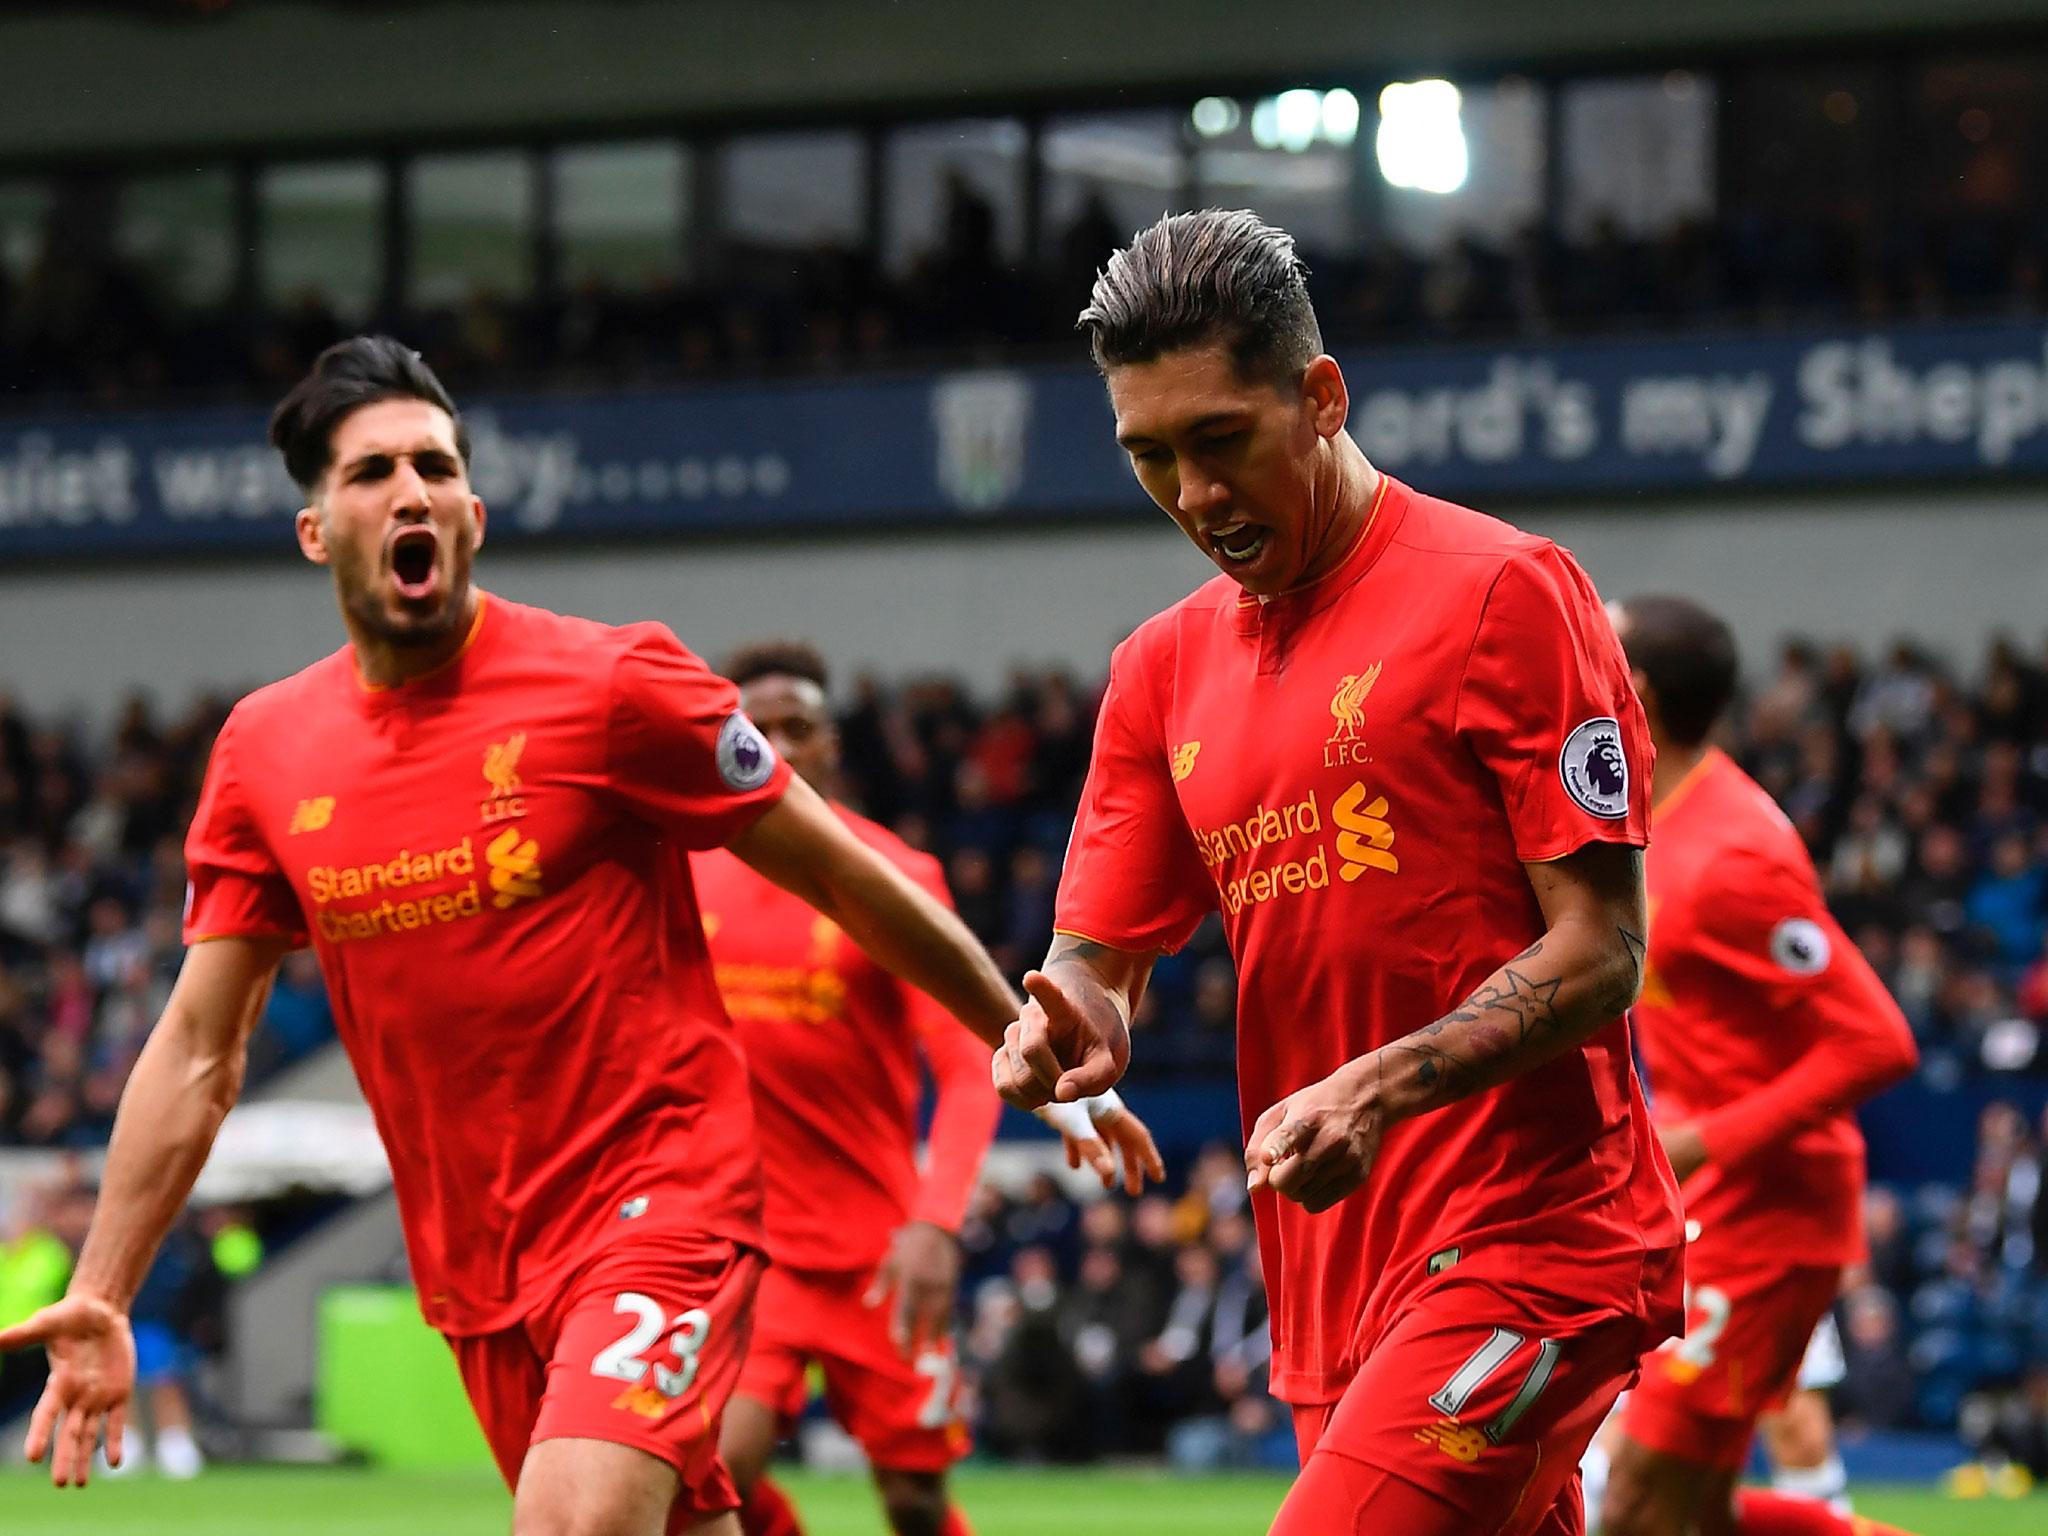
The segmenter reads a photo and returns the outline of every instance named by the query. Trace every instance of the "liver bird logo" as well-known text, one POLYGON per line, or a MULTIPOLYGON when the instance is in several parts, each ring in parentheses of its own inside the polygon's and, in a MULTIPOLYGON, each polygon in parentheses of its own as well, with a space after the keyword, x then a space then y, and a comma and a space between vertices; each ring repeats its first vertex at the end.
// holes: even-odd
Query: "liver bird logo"
POLYGON ((1384 663, 1376 662, 1362 674, 1347 674, 1341 680, 1329 707, 1337 725, 1330 738, 1331 742, 1356 740, 1362 732, 1364 720, 1364 701, 1376 683, 1384 663))
POLYGON ((521 730, 503 742, 488 745, 484 758, 482 772, 496 796, 508 795, 522 784, 516 768, 527 741, 527 734, 521 730))

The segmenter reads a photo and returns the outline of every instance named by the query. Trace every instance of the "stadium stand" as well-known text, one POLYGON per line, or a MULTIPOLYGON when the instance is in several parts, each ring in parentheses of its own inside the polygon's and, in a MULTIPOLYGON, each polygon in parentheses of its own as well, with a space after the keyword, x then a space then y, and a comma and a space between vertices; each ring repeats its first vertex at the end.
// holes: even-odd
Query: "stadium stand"
MULTIPOLYGON (((1873 662, 1848 647, 1793 641, 1749 695, 1731 748, 1785 806, 1813 850, 1836 911, 1904 1005, 1923 1052, 1920 1080, 1872 1107, 1871 1260, 1845 1294, 1845 1420, 1875 1429, 1958 1428, 1983 1446, 2038 1460, 2042 1366, 2048 1346, 2048 834, 2048 659, 1999 636, 1970 667, 1954 667, 1904 641, 1873 662), (1887 1159, 1928 1100, 1981 1104, 1973 1157, 1959 1144, 1945 1161, 1887 1159)), ((1254 1463, 1286 1451, 1273 1405, 1262 1397, 1263 1310, 1234 1147, 1214 1144, 1177 1172, 1177 1197, 1080 1206, 1050 1177, 981 1192, 968 1228, 964 1330, 984 1437, 1001 1454, 1054 1459, 1106 1451, 1169 1454, 1191 1465, 1254 1463)), ((202 698, 171 718, 137 697, 107 738, 0 706, 0 1144, 81 1149, 103 1142, 122 1082, 177 965, 182 830, 224 701, 202 698)), ((1086 758, 1096 692, 1068 675, 1019 670, 1001 695, 979 698, 948 677, 853 681, 839 713, 850 798, 944 861, 963 916, 1014 976, 1044 952, 1059 858, 1086 758)), ((1161 965, 1134 1027, 1133 1099, 1229 1078, 1233 1047, 1233 973, 1214 925, 1161 965)), ((317 1050, 332 1035, 316 966, 304 954, 286 966, 257 1046, 258 1077, 317 1050)))

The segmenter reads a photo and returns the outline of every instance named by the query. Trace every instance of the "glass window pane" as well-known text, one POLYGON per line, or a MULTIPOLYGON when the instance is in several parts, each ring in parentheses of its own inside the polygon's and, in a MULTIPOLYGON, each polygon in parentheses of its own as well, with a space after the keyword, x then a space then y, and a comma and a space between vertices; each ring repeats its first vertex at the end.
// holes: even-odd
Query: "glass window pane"
POLYGON ((1018 264, 1023 254, 1026 129, 1014 119, 986 119, 913 125, 890 131, 885 148, 887 198, 882 239, 886 270, 901 276, 948 246, 970 266, 1018 264))
POLYGON ((1467 169, 1463 183, 1445 194, 1388 185, 1382 197, 1388 230, 1397 241, 1415 251, 1438 251, 1460 237, 1471 236, 1500 247, 1542 218, 1545 189, 1545 99, 1527 80, 1509 79, 1490 85, 1460 88, 1458 118, 1466 145, 1467 169))
POLYGON ((1711 217, 1715 207, 1714 164, 1715 99, 1706 81, 1683 71, 1666 75, 1588 80, 1567 85, 1562 94, 1566 232, 1573 239, 1583 239, 1610 218, 1625 235, 1659 235, 1690 219, 1711 217))
POLYGON ((422 156, 410 166, 407 191, 413 243, 409 301, 428 308, 454 304, 480 291, 520 299, 533 291, 534 193, 530 159, 520 152, 503 152, 422 156))
POLYGON ((1344 134, 1333 140, 1322 128, 1319 107, 1283 107, 1281 103, 1317 95, 1304 91, 1216 107, 1210 116, 1211 97, 1190 118, 1190 130, 1197 135, 1195 203, 1200 206, 1252 209, 1267 221, 1290 232, 1305 253, 1344 254, 1356 242, 1355 167, 1359 148, 1355 116, 1344 134))
POLYGON ((1743 208, 1801 219, 1869 207, 1899 170, 1893 159, 1888 121, 1897 107, 1889 69, 1879 65, 1815 65, 1742 69, 1727 86, 1734 140, 1726 172, 1733 196, 1743 208))
POLYGON ((261 173, 258 196, 261 213, 261 292, 266 305, 280 308, 310 294, 320 296, 342 321, 358 323, 367 318, 378 298, 381 284, 384 240, 382 224, 383 172, 371 161, 271 166, 261 173))
POLYGON ((1922 203, 1934 213, 1968 219, 2032 214, 2041 207, 2043 183, 2048 180, 2048 58, 2020 51, 1994 57, 1978 55, 1932 61, 1915 79, 1909 133, 1924 155, 1922 203))
POLYGON ((628 142, 565 148, 554 154, 556 223, 563 279, 572 286, 594 279, 625 286, 641 286, 655 278, 679 276, 684 270, 684 226, 690 163, 682 146, 665 142, 628 142))
POLYGON ((1044 222, 1050 251, 1063 270, 1093 275, 1113 249, 1167 212, 1186 208, 1192 200, 1191 170, 1185 150, 1181 113, 1163 111, 1053 117, 1041 134, 1044 222))
POLYGON ((50 188, 46 182, 29 180, 0 180, 0 274, 17 279, 26 274, 40 256, 51 200, 50 188))
POLYGON ((123 259, 146 273, 157 289, 181 305, 204 307, 224 302, 234 281, 234 183, 231 171, 223 168, 134 178, 122 189, 115 231, 116 250, 123 259))
POLYGON ((729 240, 748 245, 784 249, 827 246, 858 247, 863 241, 866 198, 865 162, 860 136, 850 130, 737 138, 719 148, 718 183, 723 232, 729 240))

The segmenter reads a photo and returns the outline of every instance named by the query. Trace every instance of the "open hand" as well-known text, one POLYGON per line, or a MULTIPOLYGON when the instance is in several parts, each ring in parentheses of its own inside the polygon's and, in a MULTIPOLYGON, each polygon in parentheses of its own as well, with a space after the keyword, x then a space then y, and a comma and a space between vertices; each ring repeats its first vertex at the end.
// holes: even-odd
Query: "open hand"
POLYGON ((93 1453, 104 1432, 108 1462, 118 1467, 122 1459, 125 1416, 133 1391, 136 1365, 132 1334, 126 1314, 98 1296, 78 1293, 42 1309, 15 1326, 0 1332, 0 1352, 44 1344, 51 1364, 48 1381, 32 1415, 24 1452, 31 1463, 51 1454, 51 1481, 58 1487, 87 1484, 93 1453))
POLYGON ((1085 1161, 1097 1175, 1106 1191, 1116 1189, 1120 1162, 1122 1188, 1131 1196, 1142 1194, 1148 1177, 1152 1183, 1164 1182, 1165 1170, 1153 1137, 1143 1121, 1126 1106, 1091 1124, 1092 1136, 1080 1137, 1060 1131, 1068 1168, 1079 1169, 1085 1161))
POLYGON ((1068 1102, 1098 1094, 1114 1086, 1128 1064, 1130 1048, 1127 1022, 1107 991, 1098 985, 1072 986, 1036 969, 1026 974, 1022 983, 1029 998, 1018 1018, 1007 1027, 1003 1044, 995 1053, 991 1069, 994 1088, 1006 1102, 1028 1111, 1050 1102, 1068 1102))
POLYGON ((961 1265, 958 1238, 934 1223, 914 1220, 894 1232, 889 1251, 878 1268, 863 1301, 872 1308, 891 1300, 890 1338, 906 1358, 915 1360, 930 1346, 943 1342, 950 1331, 961 1265))

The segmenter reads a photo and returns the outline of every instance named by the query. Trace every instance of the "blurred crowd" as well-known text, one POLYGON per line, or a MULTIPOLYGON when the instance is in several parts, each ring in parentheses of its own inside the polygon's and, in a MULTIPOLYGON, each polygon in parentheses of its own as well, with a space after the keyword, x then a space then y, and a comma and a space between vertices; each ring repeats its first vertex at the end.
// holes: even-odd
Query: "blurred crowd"
MULTIPOLYGON (((1957 668, 1903 641, 1873 663, 1848 648, 1792 643, 1742 706, 1729 746, 1783 805, 1812 848, 1836 913, 1891 987, 1913 1025, 1932 1084, 2048 1075, 2048 660, 1999 637, 1971 664, 1957 668)), ((103 1139, 124 1078, 181 959, 182 835, 226 701, 203 699, 174 718, 136 698, 104 736, 27 715, 0 694, 0 1144, 89 1145, 103 1139)), ((988 698, 943 675, 886 683, 863 675, 846 690, 839 717, 847 798, 942 860, 963 918, 1014 976, 1041 958, 1050 930, 1059 866, 1088 755, 1097 693, 1064 672, 1025 670, 988 698)), ((1211 921, 1181 953, 1163 959, 1135 1023, 1138 1075, 1226 1074, 1234 1057, 1235 983, 1218 925, 1211 921)), ((306 1054, 332 1035, 316 965, 304 955, 286 965, 257 1044, 256 1074, 306 1054)))
MULTIPOLYGON (((226 700, 202 699, 175 720, 162 721, 143 700, 132 701, 107 739, 25 717, 0 688, 0 1144, 79 1148, 104 1143, 128 1072, 161 1010, 182 959, 181 925, 185 880, 182 846, 213 736, 227 713, 226 700)), ((251 1070, 256 1079, 332 1039, 333 1026, 316 961, 304 951, 285 962, 252 1051, 251 1070)))
POLYGON ((1238 1150, 1221 1144, 1206 1148, 1187 1173, 1184 1194, 1073 1204, 1051 1177, 1040 1175, 1013 1198, 986 1186, 979 1191, 964 1229, 962 1362, 980 1442, 991 1453, 1015 1461, 1070 1461, 1122 1455, 1159 1456, 1191 1469, 1294 1464, 1294 1442, 1286 1411, 1266 1395, 1270 1351, 1266 1300, 1238 1150))
MULTIPOLYGON (((0 266, 0 402, 32 407, 59 400, 115 406, 189 394, 274 397, 296 380, 320 348, 365 326, 393 330, 423 349, 453 386, 582 387, 832 371, 1042 349, 1074 357, 1073 323, 1098 268, 1130 235, 1100 196, 1087 200, 1041 261, 1021 264, 1004 255, 989 201, 957 175, 946 186, 939 238, 907 271, 884 270, 873 253, 846 247, 735 247, 700 281, 655 272, 636 284, 590 278, 520 297, 478 286, 458 303, 428 308, 406 305, 346 319, 319 289, 200 308, 176 301, 146 269, 122 257, 105 218, 53 218, 40 253, 12 277, 0 266)), ((1866 217, 1790 219, 1737 210, 1642 237, 1603 217, 1574 238, 1540 225, 1498 244, 1467 236, 1426 252, 1383 237, 1309 255, 1323 327, 1334 343, 1353 346, 1459 337, 1506 340, 1592 332, 2048 314, 2039 232, 2015 213, 1974 208, 1874 232, 1866 217)))
MULTIPOLYGON (((2048 659, 2001 637, 1961 666, 1902 642, 1877 659, 1794 641, 1744 699, 1728 745, 1778 798, 1813 850, 1834 909, 1897 995, 1919 1039, 1928 1086, 2013 1098, 1986 1110, 1968 1183, 1871 1193, 1871 1261, 1845 1295, 1846 1417, 1876 1427, 1961 1425, 1994 1455, 2039 1460, 2048 1380, 2048 1203, 2040 1194, 2048 1143, 2048 940, 2048 659)), ((1285 1426, 1265 1396, 1264 1306, 1235 1149, 1218 1146, 1194 1162, 1179 1196, 1075 1206, 1047 1179, 1014 1198, 985 1189, 968 1224, 964 1332, 984 1441, 999 1454, 1057 1459, 1103 1448, 1169 1454, 1189 1464, 1246 1463, 1285 1453, 1285 1426)), ((204 699, 173 719, 137 698, 105 736, 27 715, 0 696, 0 1144, 81 1148, 104 1140, 122 1084, 180 961, 181 837, 225 701, 204 699)), ((847 797, 943 861, 963 918, 1014 976, 1039 960, 1049 936, 1059 863, 1089 751, 1096 690, 1059 671, 1021 670, 988 698, 947 677, 852 681, 839 711, 847 797)), ((1235 976, 1215 922, 1159 967, 1134 1025, 1135 1080, 1226 1077, 1234 1052, 1235 976)), ((316 1049, 333 1034, 316 963, 305 953, 288 961, 256 1043, 257 1077, 316 1049)))

